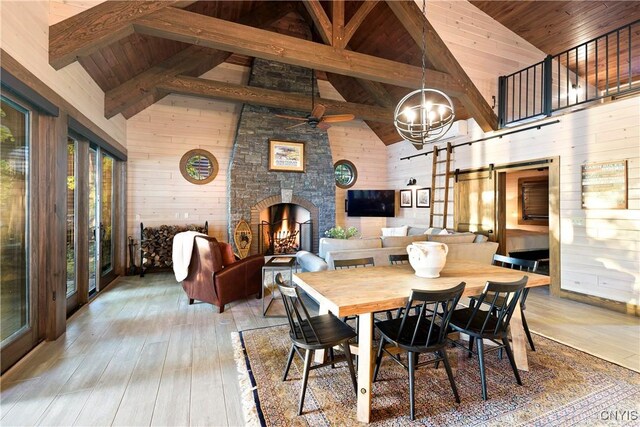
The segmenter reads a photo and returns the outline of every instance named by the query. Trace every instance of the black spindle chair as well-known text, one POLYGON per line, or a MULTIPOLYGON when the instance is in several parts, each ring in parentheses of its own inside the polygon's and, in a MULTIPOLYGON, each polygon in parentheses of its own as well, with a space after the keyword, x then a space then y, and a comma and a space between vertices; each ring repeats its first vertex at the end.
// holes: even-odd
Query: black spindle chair
MULTIPOLYGON (((506 268, 515 269, 528 272, 536 272, 539 264, 537 260, 530 260, 514 258, 496 254, 493 258, 493 265, 500 266, 506 268)), ((526 308, 526 301, 530 288, 524 288, 520 301, 520 309, 523 326, 527 339, 532 351, 535 351, 535 347, 528 326, 524 312, 526 308)), ((480 295, 470 297, 470 307, 474 307, 480 295)), ((502 301, 498 301, 499 306, 502 301)))
POLYGON ((356 336, 353 329, 330 313, 311 317, 301 298, 297 287, 278 284, 282 296, 290 328, 290 336, 292 343, 282 381, 286 380, 294 355, 297 354, 304 362, 304 366, 298 410, 298 416, 302 413, 309 372, 311 370, 334 364, 342 360, 342 358, 333 358, 328 362, 311 366, 312 356, 315 350, 330 350, 335 346, 341 346, 349 369, 354 389, 356 392, 357 386, 354 367, 348 341, 356 336))
POLYGON ((507 330, 513 313, 529 278, 525 276, 516 282, 496 282, 488 281, 483 292, 479 297, 476 306, 455 310, 451 318, 450 325, 453 330, 469 335, 469 344, 468 348, 469 358, 473 353, 473 343, 477 341, 477 352, 479 360, 483 400, 487 399, 484 353, 491 350, 505 349, 518 384, 522 384, 509 342, 507 334, 507 330), (485 349, 483 339, 491 340, 497 346, 485 349), (489 305, 489 311, 479 310, 484 303, 489 305))
POLYGON ((445 348, 449 322, 453 312, 464 290, 465 283, 463 282, 453 288, 435 291, 412 290, 411 294, 404 311, 404 315, 396 319, 378 322, 374 325, 381 332, 381 338, 377 354, 374 375, 374 382, 377 377, 383 354, 387 353, 398 363, 408 370, 409 378, 410 410, 411 419, 415 420, 414 397, 414 373, 416 368, 425 364, 443 362, 447 373, 456 402, 460 403, 459 397, 445 348), (408 364, 406 365, 386 348, 387 343, 394 347, 407 351, 408 364), (417 364, 420 353, 432 353, 437 357, 417 364), (416 306, 420 308, 417 315, 410 315, 409 309, 416 306))

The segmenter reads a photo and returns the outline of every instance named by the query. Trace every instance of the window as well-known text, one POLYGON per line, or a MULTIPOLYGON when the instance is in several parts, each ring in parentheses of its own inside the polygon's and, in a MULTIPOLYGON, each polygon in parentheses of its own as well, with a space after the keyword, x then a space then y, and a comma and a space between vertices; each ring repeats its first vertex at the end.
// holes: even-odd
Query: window
POLYGON ((357 170, 354 164, 347 160, 338 160, 334 165, 334 171, 336 184, 339 188, 346 189, 352 187, 355 183, 357 179, 357 170))
POLYGON ((548 179, 547 175, 540 177, 519 178, 518 183, 519 194, 518 207, 519 213, 518 220, 518 224, 525 225, 548 225, 549 217, 549 202, 548 179))
POLYGON ((200 149, 195 149, 189 151, 182 156, 180 163, 180 170, 184 178, 191 183, 203 185, 210 182, 215 178, 219 170, 218 162, 214 156, 208 151, 200 149))

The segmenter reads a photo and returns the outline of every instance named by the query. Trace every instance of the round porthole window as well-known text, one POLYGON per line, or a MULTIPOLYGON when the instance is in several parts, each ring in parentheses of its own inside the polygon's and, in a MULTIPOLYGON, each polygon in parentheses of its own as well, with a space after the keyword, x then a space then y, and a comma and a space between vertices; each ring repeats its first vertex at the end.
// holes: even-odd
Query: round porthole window
POLYGON ((189 151, 183 155, 180 161, 180 170, 184 178, 191 183, 203 185, 210 182, 215 178, 219 170, 218 162, 214 156, 208 151, 200 149, 195 149, 189 151))
POLYGON ((346 189, 352 187, 356 183, 357 177, 357 170, 354 164, 347 160, 339 160, 334 164, 334 168, 335 180, 336 184, 339 188, 346 189))

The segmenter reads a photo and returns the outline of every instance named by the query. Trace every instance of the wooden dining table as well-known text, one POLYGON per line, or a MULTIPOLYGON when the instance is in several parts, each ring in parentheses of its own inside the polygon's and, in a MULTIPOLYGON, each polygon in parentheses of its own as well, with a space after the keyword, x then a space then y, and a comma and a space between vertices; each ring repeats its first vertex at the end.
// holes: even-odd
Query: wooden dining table
MULTIPOLYGON (((373 342, 373 313, 404 307, 412 289, 427 290, 438 290, 450 288, 464 281, 466 285, 463 296, 479 295, 483 290, 487 281, 508 282, 519 280, 524 275, 528 276, 527 287, 548 285, 551 279, 547 276, 470 261, 448 260, 439 278, 422 278, 416 276, 411 266, 407 264, 300 273, 293 274, 293 281, 310 296, 319 303, 319 314, 331 312, 338 317, 357 315, 359 319, 358 343, 357 390, 357 419, 361 422, 369 422, 370 418, 373 363, 375 359, 372 346, 373 342)), ((515 310, 510 325, 514 358, 519 369, 528 370, 526 350, 526 342, 520 310, 515 310)), ((316 361, 323 362, 324 354, 318 351, 315 356, 316 361)))

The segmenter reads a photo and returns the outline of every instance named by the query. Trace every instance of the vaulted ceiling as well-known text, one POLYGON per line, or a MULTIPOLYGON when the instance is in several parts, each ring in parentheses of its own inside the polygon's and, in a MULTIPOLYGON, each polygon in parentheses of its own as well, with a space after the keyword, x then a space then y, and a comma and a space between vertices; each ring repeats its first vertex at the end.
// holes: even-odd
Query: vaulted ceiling
MULTIPOLYGON (((392 124, 394 106, 404 95, 420 86, 422 30, 423 21, 427 31, 427 85, 442 90, 454 98, 457 119, 474 118, 485 131, 497 128, 498 118, 413 1, 318 1, 196 1, 165 0, 140 2, 107 1, 50 27, 50 64, 59 69, 77 60, 105 92, 105 117, 111 117, 121 112, 128 119, 172 92, 307 111, 311 110, 311 100, 298 95, 206 80, 196 77, 224 62, 249 65, 254 56, 315 69, 333 85, 347 102, 321 100, 329 114, 352 113, 364 120, 385 144, 392 144, 400 140, 392 124)), ((592 32, 575 30, 565 21, 569 3, 586 3, 580 7, 587 11, 588 4, 601 2, 471 2, 545 51, 590 36, 592 32), (550 7, 556 8, 557 22, 546 16, 541 24, 544 30, 534 26, 550 7), (558 44, 550 45, 548 40, 559 39, 558 44)), ((608 25, 616 25, 622 16, 639 12, 618 5, 608 25)), ((598 10, 595 6, 590 30, 596 31, 598 10)))

